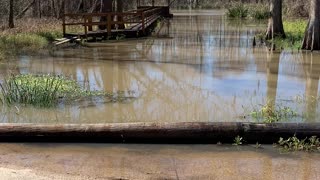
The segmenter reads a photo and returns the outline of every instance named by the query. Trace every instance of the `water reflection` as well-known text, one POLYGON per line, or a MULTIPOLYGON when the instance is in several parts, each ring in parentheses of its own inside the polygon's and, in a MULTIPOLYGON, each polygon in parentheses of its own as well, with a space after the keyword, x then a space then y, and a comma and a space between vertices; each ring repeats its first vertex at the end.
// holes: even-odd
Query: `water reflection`
POLYGON ((54 52, 52 57, 22 57, 16 61, 11 61, 7 64, 0 66, 0 73, 2 77, 10 71, 16 73, 46 73, 63 74, 78 81, 81 86, 89 90, 123 91, 130 90, 136 92, 140 99, 127 103, 105 103, 98 101, 80 103, 47 110, 28 107, 19 107, 19 114, 15 108, 8 110, 2 109, 2 120, 6 122, 48 122, 57 123, 61 122, 78 123, 129 122, 165 122, 206 121, 252 121, 252 119, 245 119, 241 118, 259 105, 269 102, 273 104, 285 104, 298 109, 300 114, 307 114, 296 121, 317 121, 316 116, 318 112, 317 101, 312 101, 318 94, 319 71, 320 65, 317 61, 320 57, 318 53, 292 53, 288 51, 280 52, 270 52, 264 47, 251 48, 253 35, 266 27, 250 22, 228 22, 224 16, 218 15, 209 16, 201 15, 175 16, 173 20, 165 22, 158 32, 152 37, 144 39, 90 44, 94 47, 70 48, 54 52), (297 103, 291 99, 298 95, 306 95, 305 102, 297 103))

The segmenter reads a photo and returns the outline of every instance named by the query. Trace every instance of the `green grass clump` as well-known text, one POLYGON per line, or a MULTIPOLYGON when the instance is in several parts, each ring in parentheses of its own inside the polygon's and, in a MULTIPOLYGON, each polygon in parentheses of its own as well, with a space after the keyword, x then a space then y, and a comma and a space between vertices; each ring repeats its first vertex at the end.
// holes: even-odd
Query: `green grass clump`
POLYGON ((0 50, 1 50, 10 54, 15 54, 26 53, 31 52, 32 53, 44 48, 48 45, 48 41, 44 37, 34 34, 30 34, 20 33, 22 34, 12 35, 0 36, 0 50))
POLYGON ((38 107, 53 107, 59 104, 60 102, 67 103, 74 101, 76 102, 86 98, 93 97, 102 97, 106 100, 103 102, 123 102, 136 97, 126 97, 126 92, 123 91, 115 93, 111 93, 100 91, 88 91, 81 88, 76 81, 68 79, 62 76, 44 75, 13 75, 5 80, 0 86, 0 102, 9 105, 19 104, 26 105, 30 105, 38 107))
POLYGON ((279 139, 278 144, 275 145, 279 146, 283 151, 287 152, 294 151, 307 151, 305 152, 319 151, 320 149, 320 143, 319 138, 315 137, 317 136, 313 136, 310 138, 306 138, 301 140, 295 136, 294 136, 284 140, 286 139, 281 138, 279 139))
POLYGON ((264 123, 274 123, 289 119, 289 118, 296 117, 297 115, 297 113, 290 108, 288 107, 275 107, 271 105, 268 104, 263 106, 258 110, 254 110, 254 111, 250 113, 251 117, 252 117, 258 120, 263 120, 264 123))
POLYGON ((68 97, 72 94, 76 94, 78 89, 80 88, 75 81, 65 79, 64 77, 58 76, 43 75, 39 76, 33 75, 18 75, 16 76, 12 76, 5 81, 1 86, 1 92, 2 98, 1 98, 4 103, 11 104, 19 103, 21 104, 25 104, 43 107, 50 107, 56 105, 61 98, 68 97))
POLYGON ((231 3, 230 7, 227 8, 227 16, 231 18, 244 18, 248 17, 249 13, 249 8, 248 6, 243 4, 244 3, 235 2, 233 3, 231 3))

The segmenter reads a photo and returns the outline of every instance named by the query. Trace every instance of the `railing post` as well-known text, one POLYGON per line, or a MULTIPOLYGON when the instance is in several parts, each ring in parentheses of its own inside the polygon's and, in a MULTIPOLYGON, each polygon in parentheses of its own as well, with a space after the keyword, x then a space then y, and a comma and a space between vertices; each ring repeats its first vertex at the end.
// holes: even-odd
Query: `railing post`
POLYGON ((112 17, 110 13, 108 13, 107 18, 107 32, 108 36, 111 36, 111 32, 112 24, 111 25, 112 21, 112 17))
POLYGON ((86 40, 88 38, 87 33, 87 23, 86 25, 87 21, 87 17, 85 16, 83 16, 84 20, 84 24, 85 36, 86 40))
MULTIPOLYGON (((89 16, 88 19, 88 23, 92 24, 92 16, 89 16)), ((93 29, 92 25, 89 25, 88 27, 88 31, 93 31, 93 29)))
POLYGON ((63 37, 67 36, 66 35, 66 31, 65 18, 65 14, 63 14, 62 17, 63 25, 62 23, 63 27, 63 37))
POLYGON ((142 31, 145 36, 145 16, 144 12, 141 12, 142 24, 142 31))

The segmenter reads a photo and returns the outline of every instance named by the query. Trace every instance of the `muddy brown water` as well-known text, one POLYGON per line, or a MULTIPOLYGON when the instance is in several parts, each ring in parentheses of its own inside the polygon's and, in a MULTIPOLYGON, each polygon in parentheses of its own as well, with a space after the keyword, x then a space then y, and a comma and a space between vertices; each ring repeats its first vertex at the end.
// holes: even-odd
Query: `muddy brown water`
POLYGON ((205 122, 258 121, 253 118, 248 118, 248 114, 267 102, 272 102, 279 106, 287 106, 298 112, 299 116, 287 122, 317 122, 318 106, 317 102, 320 70, 320 53, 298 52, 289 50, 270 52, 265 46, 252 47, 253 35, 265 29, 265 22, 227 20, 219 11, 181 11, 175 13, 175 17, 169 21, 164 21, 154 34, 148 38, 113 41, 109 43, 90 43, 87 47, 65 48, 53 51, 50 56, 25 56, 0 63, 0 75, 2 79, 10 73, 61 74, 76 80, 83 88, 92 90, 119 91, 132 91, 137 99, 123 103, 106 103, 100 99, 70 104, 61 104, 58 108, 43 109, 19 106, 12 108, 2 107, 0 113, 0 122, 22 123, 115 123, 138 122, 205 122))

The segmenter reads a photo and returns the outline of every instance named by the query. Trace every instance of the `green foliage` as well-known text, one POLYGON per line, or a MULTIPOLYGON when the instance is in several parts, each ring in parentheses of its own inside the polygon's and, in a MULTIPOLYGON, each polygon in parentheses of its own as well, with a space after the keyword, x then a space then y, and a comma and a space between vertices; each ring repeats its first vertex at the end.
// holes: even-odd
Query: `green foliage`
POLYGON ((0 50, 7 53, 12 54, 17 54, 29 52, 36 52, 40 49, 44 48, 48 45, 48 41, 44 37, 34 34, 30 34, 20 33, 22 34, 12 35, 4 35, 0 36, 0 50))
POLYGON ((227 16, 231 18, 244 18, 248 17, 249 13, 249 7, 240 2, 233 2, 235 3, 231 3, 230 7, 227 8, 227 16))
POLYGON ((238 146, 243 144, 243 138, 238 135, 239 136, 235 137, 233 145, 238 146))
POLYGON ((122 102, 128 99, 128 97, 125 97, 125 92, 111 93, 104 92, 98 91, 88 91, 84 90, 78 85, 76 81, 68 79, 62 76, 44 75, 14 75, 5 80, 0 86, 0 100, 4 103, 8 105, 19 104, 28 105, 32 105, 38 107, 53 107, 57 105, 61 101, 68 102, 78 100, 82 98, 89 97, 93 97, 101 96, 107 98, 109 102, 122 102))
POLYGON ((293 151, 304 151, 308 152, 313 151, 319 151, 320 149, 320 143, 319 138, 318 138, 315 136, 309 137, 311 138, 306 138, 301 140, 295 136, 294 136, 287 139, 280 138, 277 145, 278 146, 282 149, 281 150, 288 152, 293 151))
POLYGON ((284 31, 285 31, 287 37, 286 39, 290 42, 292 46, 300 49, 301 47, 304 36, 305 30, 307 26, 307 21, 305 20, 299 19, 301 20, 289 21, 284 21, 283 23, 284 27, 284 31))
POLYGON ((16 76, 12 76, 5 81, 1 86, 1 93, 3 101, 8 104, 12 104, 17 103, 26 104, 43 107, 50 107, 56 105, 58 102, 58 100, 66 97, 70 98, 79 95, 81 91, 79 86, 75 81, 69 80, 64 77, 60 76, 42 75, 18 75, 16 76))
POLYGON ((60 96, 63 96, 65 92, 70 92, 70 90, 74 88, 72 82, 64 79, 64 78, 57 76, 42 76, 22 75, 17 76, 12 76, 4 82, 1 86, 1 91, 3 102, 10 104, 19 103, 33 105, 43 107, 50 107, 54 105, 58 102, 60 96))
POLYGON ((271 105, 270 106, 268 102, 267 104, 261 107, 262 108, 258 110, 254 110, 254 111, 250 113, 251 117, 252 117, 258 120, 262 119, 264 123, 273 123, 285 120, 289 118, 296 117, 297 115, 297 113, 290 108, 288 107, 275 107, 271 105))

